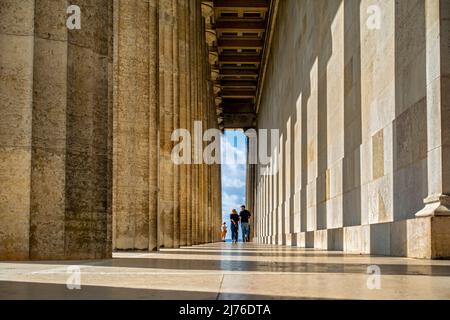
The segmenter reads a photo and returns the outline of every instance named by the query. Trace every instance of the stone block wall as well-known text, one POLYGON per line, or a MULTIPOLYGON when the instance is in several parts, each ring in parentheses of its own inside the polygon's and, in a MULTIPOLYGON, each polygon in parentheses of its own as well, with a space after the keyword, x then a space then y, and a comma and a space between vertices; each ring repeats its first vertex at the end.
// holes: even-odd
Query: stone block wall
POLYGON ((257 241, 360 253, 429 257, 441 257, 450 253, 431 249, 435 236, 445 242, 448 238, 429 233, 417 215, 425 207, 424 200, 435 194, 444 211, 448 213, 448 176, 449 164, 441 162, 447 158, 444 147, 434 161, 433 153, 449 139, 443 117, 448 117, 448 64, 450 58, 448 48, 448 15, 449 1, 433 0, 388 1, 344 0, 327 0, 305 1, 281 0, 258 113, 258 128, 263 129, 280 129, 280 142, 278 148, 279 172, 272 176, 261 176, 257 168, 257 241), (429 254, 419 255, 413 235, 422 232, 429 254), (437 145, 431 148, 433 136, 437 136, 437 145))

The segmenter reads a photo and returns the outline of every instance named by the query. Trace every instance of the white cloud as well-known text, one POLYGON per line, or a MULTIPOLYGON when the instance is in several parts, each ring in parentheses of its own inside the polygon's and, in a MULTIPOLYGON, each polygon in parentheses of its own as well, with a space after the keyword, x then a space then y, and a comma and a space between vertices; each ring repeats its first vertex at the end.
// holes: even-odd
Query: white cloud
POLYGON ((245 141, 245 135, 239 132, 235 133, 226 133, 222 141, 223 148, 222 149, 222 184, 224 188, 244 188, 246 183, 246 164, 245 141))
POLYGON ((244 179, 234 177, 224 176, 222 179, 222 183, 223 187, 228 188, 244 188, 246 184, 244 179))
POLYGON ((246 145, 245 135, 241 133, 231 134, 227 134, 222 138, 221 147, 221 154, 222 156, 221 163, 227 165, 245 165, 247 161, 246 150, 246 145))
POLYGON ((245 199, 237 194, 229 194, 228 192, 224 191, 223 190, 222 199, 222 206, 225 214, 231 212, 232 208, 238 210, 239 208, 243 203, 245 199))

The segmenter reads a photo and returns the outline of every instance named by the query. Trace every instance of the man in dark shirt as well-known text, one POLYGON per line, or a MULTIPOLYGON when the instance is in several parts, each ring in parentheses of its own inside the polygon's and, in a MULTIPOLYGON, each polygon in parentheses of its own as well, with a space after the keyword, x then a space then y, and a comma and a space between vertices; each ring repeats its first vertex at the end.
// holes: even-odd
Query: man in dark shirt
POLYGON ((243 242, 249 242, 250 240, 250 226, 249 222, 251 215, 251 214, 246 208, 243 204, 241 207, 241 211, 239 215, 240 216, 241 226, 242 232, 243 242))

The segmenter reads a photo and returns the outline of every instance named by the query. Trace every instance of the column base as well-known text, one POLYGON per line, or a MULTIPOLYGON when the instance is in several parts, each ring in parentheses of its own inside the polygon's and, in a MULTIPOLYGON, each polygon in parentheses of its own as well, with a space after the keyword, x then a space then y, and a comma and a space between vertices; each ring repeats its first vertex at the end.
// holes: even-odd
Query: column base
POLYGON ((408 244, 408 256, 415 258, 440 259, 450 258, 450 196, 446 195, 431 196, 424 200, 425 207, 416 214, 416 219, 409 221, 408 244))
POLYGON ((434 216, 419 217, 408 221, 408 251, 407 256, 412 258, 433 259, 450 259, 450 216, 446 215, 440 216, 436 215, 434 216))
POLYGON ((446 195, 434 195, 436 196, 431 196, 424 200, 425 205, 424 209, 423 209, 416 214, 416 217, 420 218, 420 217, 443 216, 450 216, 450 196, 446 195))

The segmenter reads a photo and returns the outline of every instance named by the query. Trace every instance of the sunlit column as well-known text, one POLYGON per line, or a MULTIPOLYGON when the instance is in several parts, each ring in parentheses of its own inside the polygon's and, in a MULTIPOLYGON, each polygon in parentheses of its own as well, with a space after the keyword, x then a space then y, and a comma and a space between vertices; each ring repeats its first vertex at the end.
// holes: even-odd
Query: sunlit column
POLYGON ((174 7, 177 0, 167 0, 165 1, 159 1, 159 86, 160 128, 160 134, 159 184, 160 188, 158 215, 158 229, 159 237, 158 246, 171 248, 174 244, 174 172, 174 165, 171 160, 171 153, 172 147, 171 136, 174 125, 174 78, 173 74, 174 70, 174 7))
POLYGON ((450 53, 448 46, 450 39, 449 33, 450 27, 450 0, 427 0, 426 5, 426 10, 427 82, 427 112, 428 152, 427 156, 428 162, 428 197, 425 201, 426 207, 416 215, 420 217, 424 217, 446 215, 450 215, 450 127, 449 123, 450 115, 450 77, 450 53))
MULTIPOLYGON (((151 250, 155 248, 155 237, 152 242, 149 237, 149 232, 154 238, 156 229, 150 232, 150 211, 156 212, 156 166, 148 166, 157 162, 155 154, 156 148, 156 124, 157 120, 156 107, 157 100, 156 91, 156 74, 157 66, 151 55, 156 56, 155 39, 156 22, 155 17, 155 1, 150 3, 115 1, 115 14, 114 87, 114 186, 113 199, 114 221, 114 249, 136 249, 143 250, 148 249, 151 241, 151 250), (130 38, 136 39, 132 43, 128 42, 130 38), (137 64, 138 59, 141 63, 137 64)), ((157 223, 154 215, 151 223, 157 223)))
MULTIPOLYGON (((172 132, 180 128, 180 103, 182 91, 180 80, 180 76, 179 69, 182 62, 179 55, 181 43, 180 42, 179 31, 181 17, 182 13, 180 11, 179 0, 174 0, 173 9, 174 7, 173 38, 173 123, 172 132)), ((180 233, 180 198, 181 194, 180 185, 180 165, 173 165, 174 173, 173 205, 173 247, 175 248, 179 247, 180 233)))
MULTIPOLYGON (((0 175, 0 241, 0 260, 25 260, 29 258, 30 204, 31 176, 32 115, 33 101, 33 50, 35 38, 34 23, 35 1, 0 1, 0 96, 0 125, 2 129, 0 137, 0 152, 1 156, 0 175), (11 188, 12 185, 19 185, 15 188, 11 188)), ((63 29, 64 40, 60 43, 65 46, 63 58, 58 69, 62 74, 63 78, 66 73, 67 41, 66 31, 63 29)), ((66 92, 64 79, 60 79, 61 85, 54 90, 66 92)), ((59 211, 55 215, 60 216, 59 220, 63 219, 63 208, 55 208, 59 211)), ((65 101, 59 105, 65 109, 65 101)), ((58 161, 56 155, 54 161, 58 161)), ((62 180, 61 176, 58 181, 62 180)))
MULTIPOLYGON (((189 97, 188 92, 188 72, 189 66, 188 39, 189 35, 188 28, 189 10, 188 3, 184 0, 178 0, 178 34, 179 74, 179 93, 180 113, 179 118, 180 128, 189 130, 189 126, 188 117, 189 119, 188 101, 189 97)), ((187 227, 188 205, 188 195, 190 188, 188 184, 188 173, 189 165, 183 165, 179 167, 180 173, 179 186, 180 190, 179 197, 180 203, 179 210, 180 214, 179 227, 179 245, 183 246, 187 246, 187 227)))

